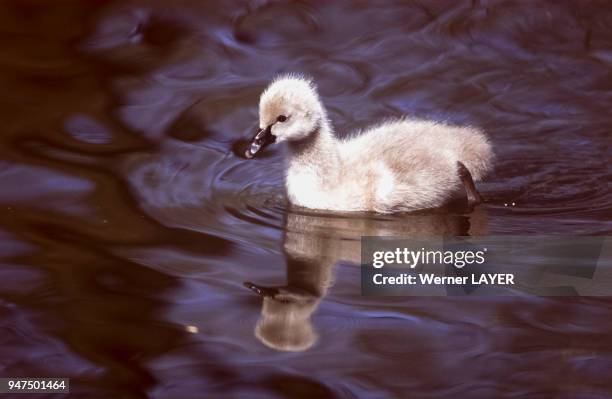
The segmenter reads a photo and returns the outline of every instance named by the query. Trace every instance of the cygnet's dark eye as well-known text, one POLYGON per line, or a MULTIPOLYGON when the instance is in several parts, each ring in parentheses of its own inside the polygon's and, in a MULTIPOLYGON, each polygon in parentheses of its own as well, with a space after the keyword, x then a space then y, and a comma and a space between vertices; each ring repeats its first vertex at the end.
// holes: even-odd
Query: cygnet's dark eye
POLYGON ((285 122, 287 119, 288 118, 284 115, 280 115, 277 117, 277 121, 280 122, 285 122))

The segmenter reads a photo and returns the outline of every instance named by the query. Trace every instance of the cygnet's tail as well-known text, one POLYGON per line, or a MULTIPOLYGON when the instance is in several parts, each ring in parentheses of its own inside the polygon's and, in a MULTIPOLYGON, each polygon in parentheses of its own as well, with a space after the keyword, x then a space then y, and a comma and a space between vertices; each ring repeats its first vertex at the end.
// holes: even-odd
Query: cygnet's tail
POLYGON ((472 176, 473 180, 478 181, 484 177, 492 170, 494 158, 492 147, 486 135, 480 130, 472 128, 465 130, 461 142, 461 146, 459 159, 468 169, 472 176))

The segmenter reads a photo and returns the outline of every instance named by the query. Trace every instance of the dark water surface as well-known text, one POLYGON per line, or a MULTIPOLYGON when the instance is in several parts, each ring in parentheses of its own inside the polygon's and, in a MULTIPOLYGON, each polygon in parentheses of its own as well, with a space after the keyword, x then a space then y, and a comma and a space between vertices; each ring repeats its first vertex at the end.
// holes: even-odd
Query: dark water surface
POLYGON ((607 298, 373 298, 359 296, 359 269, 349 261, 357 259, 360 235, 612 234, 611 156, 612 118, 612 6, 605 1, 317 2, 91 1, 3 1, 0 9, 0 376, 59 376, 72 378, 72 397, 93 398, 373 398, 612 397, 612 301, 607 298), (235 143, 254 134, 258 95, 274 74, 293 71, 315 77, 338 133, 360 128, 380 118, 405 114, 483 127, 489 133, 498 155, 497 170, 480 187, 488 202, 469 215, 437 213, 391 217, 346 217, 290 212, 283 199, 281 149, 271 147, 265 157, 247 162, 233 154, 235 143), (268 303, 261 321, 262 300, 242 285, 246 281, 282 286, 287 279, 312 289, 315 298, 297 311, 301 318, 286 340, 254 336, 255 326, 288 310, 281 305, 268 303), (278 351, 290 341, 303 352, 278 351))

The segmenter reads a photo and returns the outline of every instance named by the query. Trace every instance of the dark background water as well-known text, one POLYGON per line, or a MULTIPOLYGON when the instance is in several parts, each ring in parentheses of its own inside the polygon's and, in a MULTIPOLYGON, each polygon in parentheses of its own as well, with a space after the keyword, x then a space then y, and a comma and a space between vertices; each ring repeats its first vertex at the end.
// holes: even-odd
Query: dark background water
POLYGON ((265 2, 187 1, 2 1, 0 15, 0 376, 59 376, 72 378, 72 397, 238 398, 371 398, 612 397, 612 302, 606 298, 373 298, 359 296, 358 240, 363 234, 440 235, 570 234, 610 235, 612 231, 610 144, 612 117, 612 8, 606 1, 265 2), (490 135, 498 157, 496 171, 479 187, 488 202, 469 215, 436 213, 390 217, 341 217, 288 211, 283 197, 281 150, 270 148, 266 156, 248 163, 234 154, 235 143, 252 135, 257 123, 257 97, 270 79, 280 72, 304 72, 315 78, 339 134, 363 127, 383 117, 408 115, 480 126, 490 135), (254 335, 263 301, 242 286, 244 281, 281 286, 287 277, 314 286, 318 295, 305 321, 318 338, 305 352, 281 352, 267 346, 254 335))

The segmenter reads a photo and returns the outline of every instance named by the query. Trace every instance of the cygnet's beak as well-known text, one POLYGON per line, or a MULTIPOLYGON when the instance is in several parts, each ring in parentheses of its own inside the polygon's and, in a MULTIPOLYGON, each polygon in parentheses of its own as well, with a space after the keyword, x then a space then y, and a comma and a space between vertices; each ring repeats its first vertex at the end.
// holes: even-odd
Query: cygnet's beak
POLYGON ((272 124, 265 129, 260 129, 252 140, 249 147, 245 152, 245 157, 249 159, 253 158, 256 154, 270 144, 275 142, 276 138, 271 132, 272 124))

